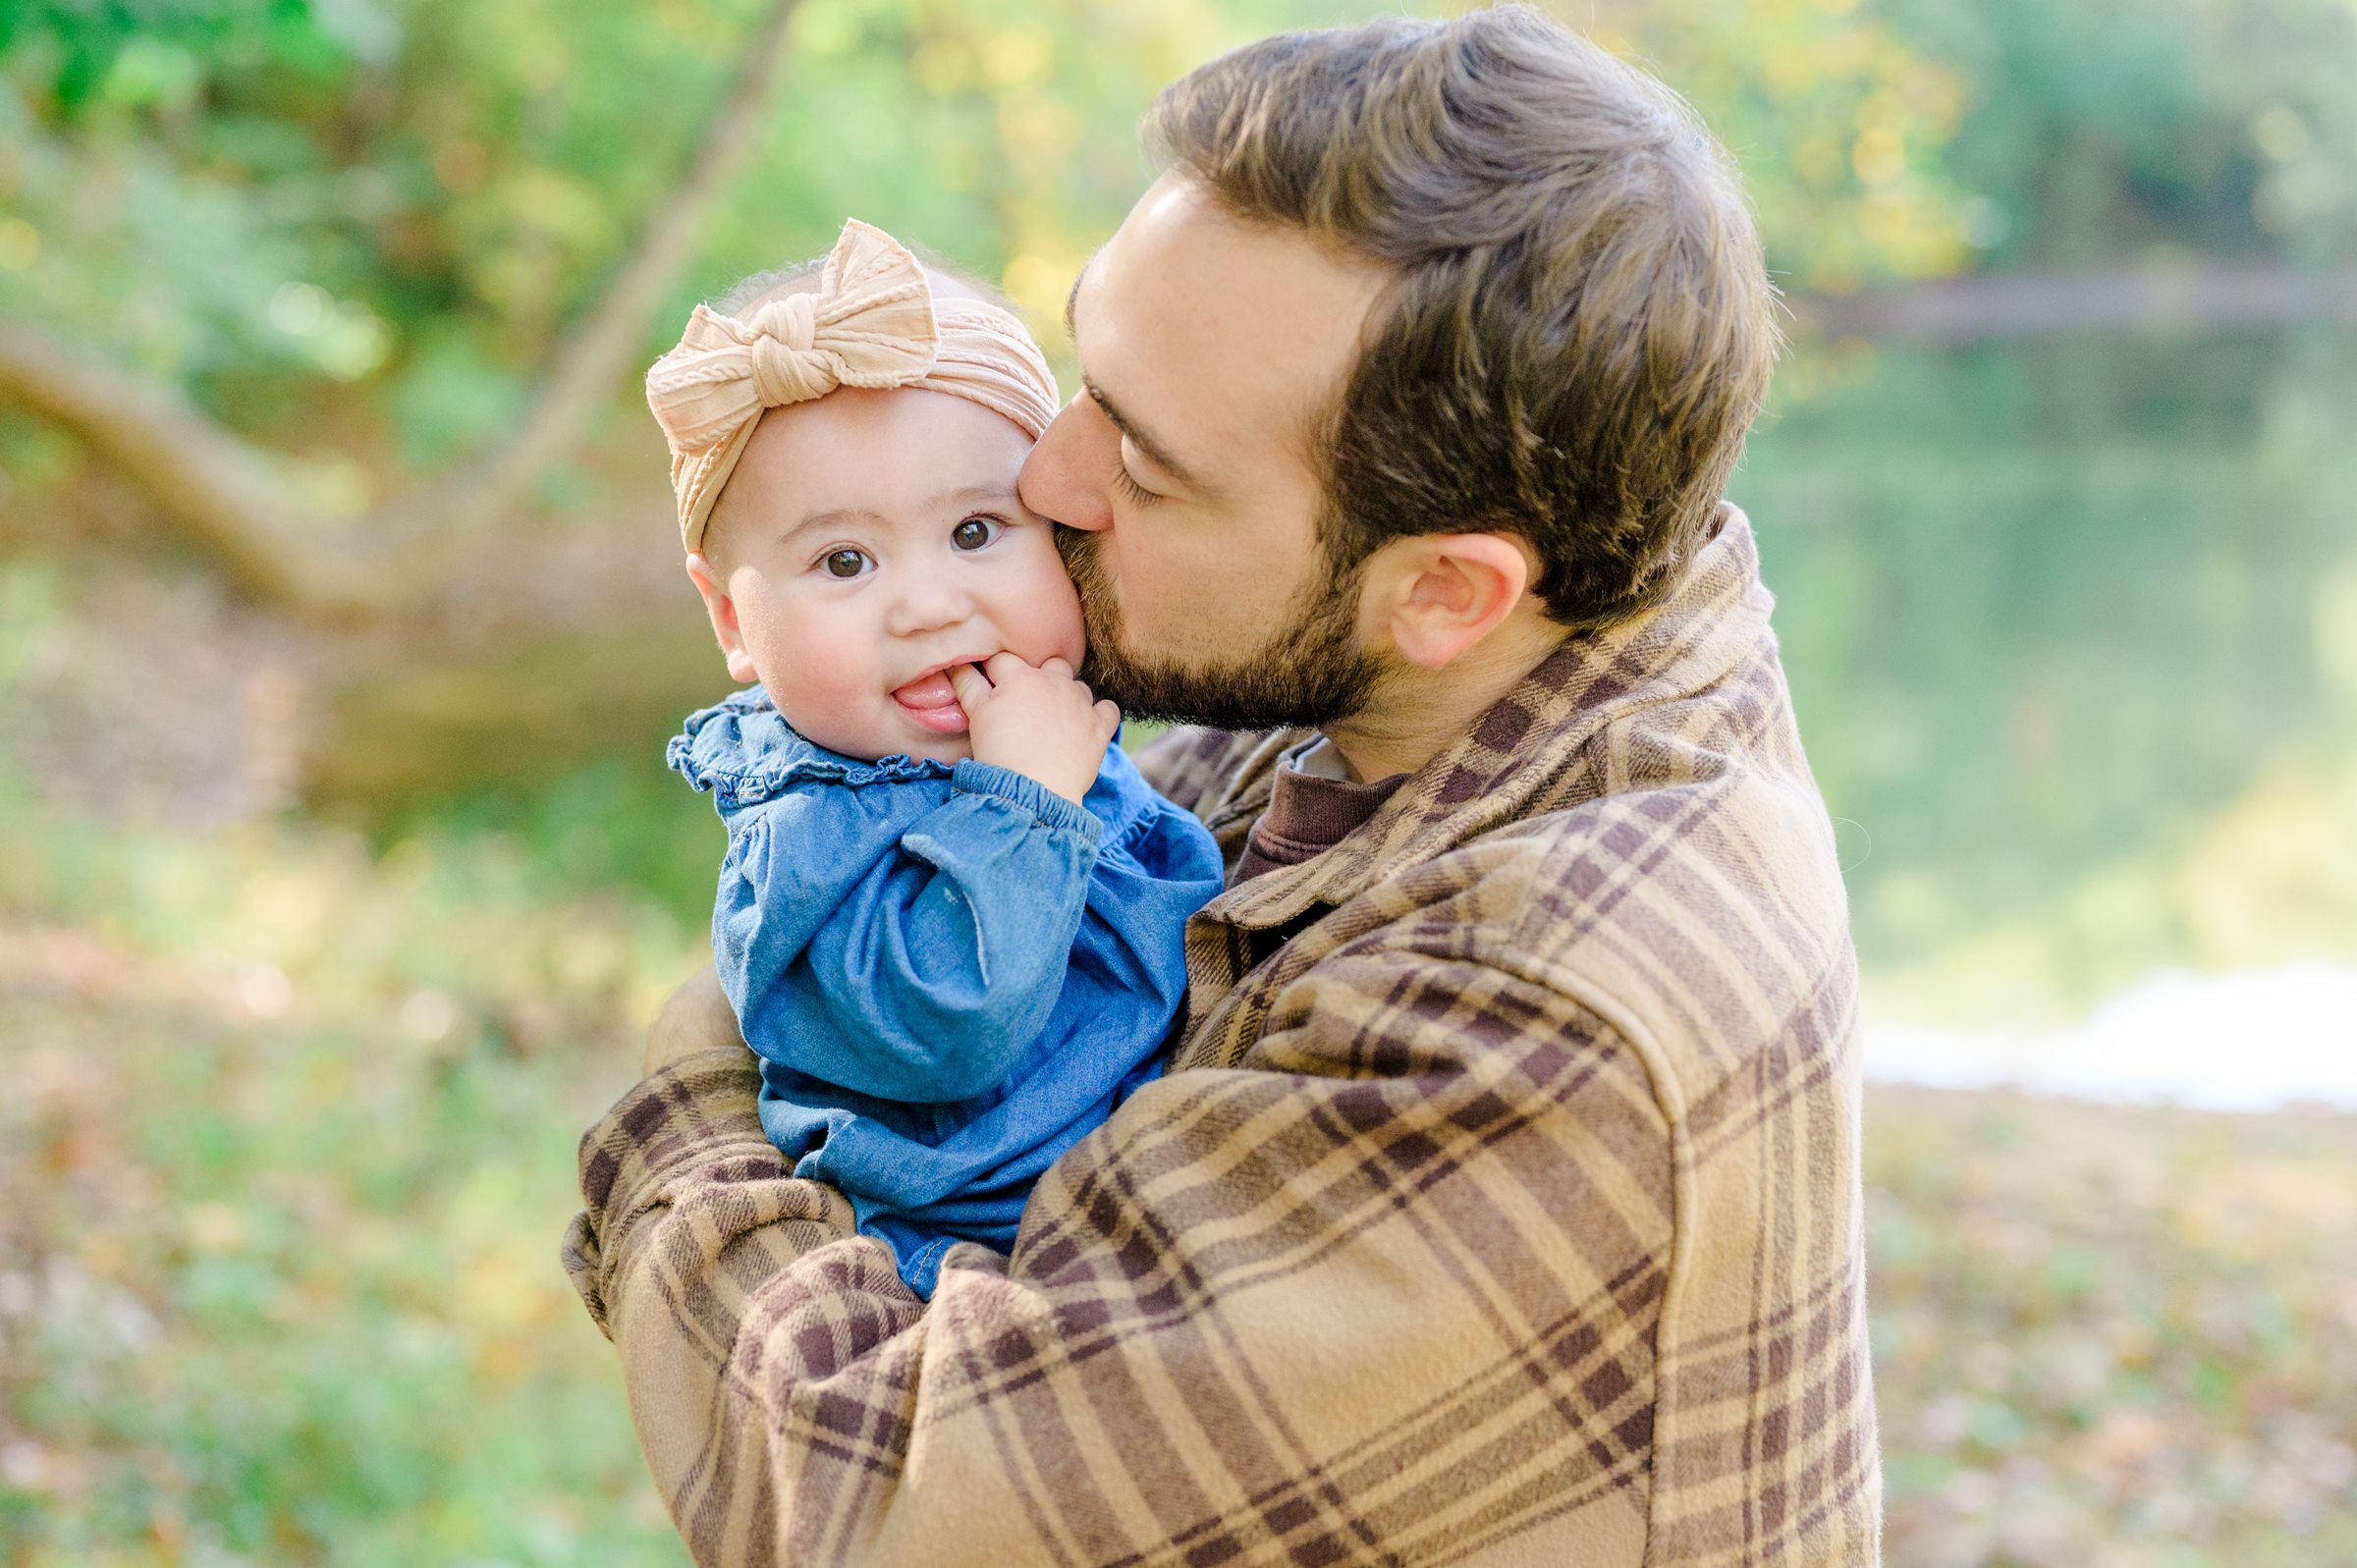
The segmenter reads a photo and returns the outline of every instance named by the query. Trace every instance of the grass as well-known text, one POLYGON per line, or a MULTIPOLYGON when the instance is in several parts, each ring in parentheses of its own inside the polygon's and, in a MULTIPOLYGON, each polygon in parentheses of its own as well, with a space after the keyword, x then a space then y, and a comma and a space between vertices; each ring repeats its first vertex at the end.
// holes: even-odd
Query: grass
POLYGON ((527 863, 496 843, 404 845, 380 862, 344 836, 262 830, 202 842, 51 823, 36 837, 9 832, 0 885, 0 1562, 33 1567, 154 1564, 676 1564, 685 1560, 637 1458, 610 1355, 560 1272, 555 1244, 574 1208, 573 1140, 631 1077, 639 1022, 700 947, 679 921, 610 897, 546 901, 527 863))
MULTIPOLYGON (((630 1079, 642 1021, 703 948, 698 923, 644 895, 594 891, 507 833, 423 830, 386 848, 313 826, 192 836, 0 806, 0 1562, 31 1568, 191 1564, 677 1564, 684 1560, 636 1456, 611 1357, 563 1281, 554 1247, 573 1207, 572 1142, 630 1079)), ((2357 1560, 2357 1280, 2342 1256, 2357 1225, 2357 1127, 2345 1120, 2132 1110, 1881 1089, 1869 1094, 1867 1148, 1874 1325, 1893 1565, 2276 1565, 2357 1560)))

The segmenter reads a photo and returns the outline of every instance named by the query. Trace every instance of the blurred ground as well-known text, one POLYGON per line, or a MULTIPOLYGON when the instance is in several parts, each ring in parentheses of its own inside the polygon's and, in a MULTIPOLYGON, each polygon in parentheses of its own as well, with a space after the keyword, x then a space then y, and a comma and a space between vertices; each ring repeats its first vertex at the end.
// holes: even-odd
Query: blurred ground
MULTIPOLYGON (((695 924, 620 895, 551 894, 533 861, 495 836, 411 839, 379 865, 356 839, 313 828, 163 836, 23 810, 0 835, 0 1561, 34 1568, 118 1564, 675 1564, 682 1559, 635 1453, 612 1362, 557 1268, 575 1137, 629 1080, 640 1022, 702 944, 695 924)), ((2357 1282, 2345 1247, 2357 1227, 2357 1121, 2285 1115, 2231 1116, 1876 1087, 1866 1118, 1873 1328, 1888 1472, 1889 1561, 1903 1568, 2311 1565, 2357 1560, 2357 1282)))
POLYGON ((1887 1471, 1887 1558, 1896 1568, 2172 1565, 2318 1565, 2357 1561, 2357 1278, 2346 1246, 2357 1222, 2357 1124, 2344 1117, 2217 1114, 1935 1090, 1880 1088, 1869 1092, 1866 1145, 1871 1315, 1887 1471))

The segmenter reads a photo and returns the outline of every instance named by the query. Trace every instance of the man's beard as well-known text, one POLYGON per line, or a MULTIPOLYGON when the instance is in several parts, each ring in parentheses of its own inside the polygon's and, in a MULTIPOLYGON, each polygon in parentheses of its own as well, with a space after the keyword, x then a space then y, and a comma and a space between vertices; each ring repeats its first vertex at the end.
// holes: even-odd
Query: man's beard
POLYGON ((1329 556, 1318 582, 1297 602, 1292 621, 1241 658, 1192 667, 1170 660, 1135 656, 1124 646, 1124 619, 1098 560, 1099 535, 1059 525, 1055 532, 1057 547, 1079 594, 1088 645, 1080 676, 1098 697, 1114 700, 1129 718, 1245 730, 1327 726, 1361 711, 1385 669, 1379 657, 1355 644, 1361 566, 1338 569, 1329 556))

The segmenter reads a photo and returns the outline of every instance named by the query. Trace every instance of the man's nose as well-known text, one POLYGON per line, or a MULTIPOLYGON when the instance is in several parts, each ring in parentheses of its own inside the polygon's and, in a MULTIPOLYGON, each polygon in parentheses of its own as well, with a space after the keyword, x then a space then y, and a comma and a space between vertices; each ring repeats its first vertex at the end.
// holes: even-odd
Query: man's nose
POLYGON ((1018 497, 1029 511, 1056 523, 1093 531, 1109 526, 1113 520, 1108 486, 1113 464, 1119 463, 1119 434, 1092 406, 1084 389, 1055 417, 1027 457, 1017 477, 1018 497))
POLYGON ((894 636, 913 636, 946 629, 963 622, 976 612, 972 595, 957 581, 955 571, 926 570, 904 576, 893 600, 886 628, 894 636))

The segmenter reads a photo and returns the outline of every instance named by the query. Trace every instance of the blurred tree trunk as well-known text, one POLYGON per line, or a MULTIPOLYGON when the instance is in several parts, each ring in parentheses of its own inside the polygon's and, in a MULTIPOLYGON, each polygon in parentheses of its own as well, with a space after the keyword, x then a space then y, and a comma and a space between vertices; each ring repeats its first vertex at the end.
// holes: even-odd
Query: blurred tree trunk
POLYGON ((704 223, 758 139, 767 109, 785 74, 788 29, 799 0, 778 0, 749 41, 733 83, 664 197, 651 210, 597 301, 564 334, 521 422, 466 462, 356 521, 329 520, 275 470, 269 455, 206 415, 167 383, 90 359, 43 329, 19 321, 0 321, 0 399, 67 430, 137 487, 154 508, 154 522, 211 562, 245 595, 268 607, 321 622, 389 619, 429 610, 459 587, 467 546, 520 508, 536 478, 575 446, 632 362, 648 316, 693 252, 704 223))

